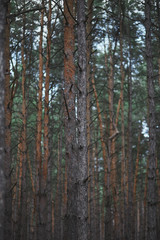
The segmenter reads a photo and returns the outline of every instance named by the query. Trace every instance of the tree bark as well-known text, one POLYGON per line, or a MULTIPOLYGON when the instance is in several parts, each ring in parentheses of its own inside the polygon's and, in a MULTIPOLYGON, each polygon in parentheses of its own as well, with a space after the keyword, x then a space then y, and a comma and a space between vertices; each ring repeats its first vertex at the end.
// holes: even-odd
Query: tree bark
POLYGON ((87 222, 88 212, 88 189, 87 191, 88 183, 88 172, 87 165, 88 167, 87 158, 87 121, 86 116, 87 104, 86 100, 87 96, 87 82, 86 69, 87 65, 86 58, 86 29, 85 22, 86 24, 85 13, 85 0, 77 0, 77 17, 78 49, 78 87, 77 112, 78 130, 77 128, 78 134, 78 181, 77 185, 78 189, 77 208, 77 222, 78 236, 78 240, 88 240, 88 226, 87 222))
POLYGON ((147 228, 148 230, 147 235, 147 239, 150 240, 156 240, 157 238, 156 225, 156 137, 155 108, 154 95, 153 74, 152 50, 151 45, 152 44, 151 39, 151 0, 145 0, 145 18, 146 40, 146 51, 147 73, 147 84, 148 96, 149 118, 149 156, 148 177, 148 185, 147 204, 148 208, 147 217, 147 228))
POLYGON ((74 53, 75 44, 74 29, 74 21, 73 17, 74 13, 74 0, 70 0, 68 1, 64 1, 64 12, 65 16, 64 35, 64 78, 65 82, 64 93, 64 118, 65 130, 66 152, 65 158, 66 162, 66 169, 67 179, 65 179, 65 190, 67 185, 67 207, 65 216, 64 221, 64 229, 63 240, 78 240, 77 231, 77 171, 78 173, 76 146, 76 127, 75 104, 75 76, 74 53))
MULTIPOLYGON (((43 38, 43 31, 44 13, 44 9, 42 9, 41 12, 41 27, 39 45, 39 76, 38 91, 38 95, 37 114, 37 123, 36 142, 36 185, 36 224, 37 230, 36 228, 37 233, 37 237, 39 237, 40 219, 39 213, 40 211, 40 190, 41 186, 42 166, 42 151, 41 147, 42 133, 42 99, 43 79, 43 50, 42 46, 43 38)), ((42 0, 42 5, 44 5, 44 1, 42 0)))
POLYGON ((56 187, 55 204, 55 216, 54 239, 60 240, 62 239, 61 232, 62 232, 61 225, 61 217, 62 219, 61 212, 62 194, 62 184, 61 180, 62 168, 62 132, 60 129, 60 133, 58 137, 58 150, 57 167, 57 183, 56 187))
MULTIPOLYGON (((10 47, 9 43, 10 39, 10 19, 8 18, 6 19, 5 34, 5 38, 6 36, 5 43, 5 69, 6 73, 5 78, 5 174, 6 178, 5 201, 5 226, 4 239, 12 239, 12 191, 10 191, 11 187, 11 123, 12 111, 11 113, 12 107, 11 95, 10 82, 10 47)), ((7 10, 7 14, 10 14, 10 0, 6 5, 7 10)))
MULTIPOLYGON (((92 41, 91 35, 92 21, 93 2, 93 0, 88 0, 87 3, 87 9, 88 17, 86 26, 87 42, 86 41, 87 45, 87 137, 88 155, 88 176, 90 179, 91 171, 91 151, 90 147, 91 139, 91 133, 90 124, 91 120, 90 105, 90 87, 91 69, 90 61, 91 57, 92 41)), ((90 200, 91 200, 91 183, 89 180, 88 185, 88 222, 89 230, 88 234, 90 239, 92 231, 91 220, 91 213, 92 215, 91 208, 91 204, 92 204, 90 200)))
POLYGON ((4 166, 4 157, 5 157, 4 152, 5 142, 4 144, 5 132, 5 124, 4 119, 5 115, 4 108, 4 100, 5 88, 4 84, 5 78, 5 57, 4 53, 5 45, 5 20, 7 8, 7 1, 4 1, 0 0, 0 47, 0 137, 1 135, 0 140, 0 214, 0 239, 5 239, 3 238, 4 236, 4 209, 5 185, 4 166))

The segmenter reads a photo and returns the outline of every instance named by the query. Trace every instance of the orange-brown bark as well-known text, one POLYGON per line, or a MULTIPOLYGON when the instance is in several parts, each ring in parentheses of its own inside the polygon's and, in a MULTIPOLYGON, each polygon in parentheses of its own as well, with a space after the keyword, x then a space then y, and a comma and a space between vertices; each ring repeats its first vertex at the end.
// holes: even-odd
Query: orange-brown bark
POLYGON ((22 156, 22 148, 21 137, 20 139, 20 143, 19 141, 18 148, 17 159, 19 162, 19 186, 18 201, 18 208, 20 208, 21 196, 21 192, 22 178, 22 165, 23 161, 22 156))
POLYGON ((50 73, 50 61, 51 43, 51 11, 52 13, 51 4, 51 0, 49 0, 49 6, 48 21, 47 32, 48 30, 47 39, 47 51, 46 70, 45 87, 45 97, 44 114, 44 155, 43 172, 43 176, 45 183, 47 179, 47 173, 49 154, 49 91, 50 73))
POLYGON ((35 194, 35 189, 33 177, 31 163, 29 153, 29 151, 27 151, 27 159, 29 170, 31 182, 33 194, 35 194))
POLYGON ((64 224, 64 233, 65 239, 70 240, 76 239, 77 233, 77 191, 76 187, 77 169, 78 161, 77 163, 76 142, 76 123, 75 118, 76 120, 75 111, 75 66, 74 61, 75 39, 74 27, 75 21, 74 23, 75 9, 75 0, 69 0, 64 2, 64 12, 65 16, 64 23, 64 81, 65 79, 64 86, 64 114, 65 136, 65 159, 64 194, 64 211, 65 215, 64 224))

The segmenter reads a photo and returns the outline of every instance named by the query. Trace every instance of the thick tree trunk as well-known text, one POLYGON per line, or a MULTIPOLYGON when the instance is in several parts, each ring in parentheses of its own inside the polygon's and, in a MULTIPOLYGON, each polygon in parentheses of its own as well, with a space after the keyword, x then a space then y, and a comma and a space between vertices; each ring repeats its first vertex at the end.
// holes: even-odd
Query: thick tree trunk
POLYGON ((87 222, 88 212, 88 192, 87 188, 88 184, 88 172, 87 165, 88 167, 87 158, 87 122, 86 115, 87 105, 86 101, 87 95, 87 82, 86 69, 87 65, 86 58, 86 35, 85 22, 86 18, 85 13, 85 0, 77 0, 77 19, 78 47, 78 97, 77 102, 78 100, 77 111, 77 118, 78 124, 77 122, 78 130, 77 128, 78 136, 78 181, 77 185, 78 189, 77 208, 77 222, 78 236, 78 240, 88 240, 88 226, 87 222))
POLYGON ((65 216, 64 221, 64 229, 63 240, 78 240, 77 231, 77 174, 78 170, 77 170, 76 135, 76 127, 75 104, 75 76, 74 53, 75 42, 74 31, 74 20, 72 16, 74 15, 74 0, 64 1, 65 26, 64 27, 64 81, 65 79, 64 100, 64 118, 65 130, 66 152, 66 169, 67 179, 65 179, 65 190, 67 185, 67 207, 65 216))
POLYGON ((145 17, 146 39, 146 50, 147 72, 147 82, 148 96, 149 118, 149 156, 148 177, 148 185, 147 204, 148 208, 147 217, 147 230, 148 228, 147 239, 150 240, 156 240, 157 238, 156 225, 156 136, 155 115, 155 110, 154 95, 153 74, 152 52, 151 45, 151 0, 145 0, 145 17))
POLYGON ((5 158, 4 151, 4 147, 5 129, 5 124, 4 119, 5 115, 4 110, 4 94, 5 88, 4 84, 5 78, 5 57, 4 53, 5 45, 5 19, 6 15, 7 5, 6 1, 0 0, 0 46, 0 137, 1 135, 0 140, 0 214, 0 239, 4 239, 4 203, 5 185, 4 166, 4 156, 5 158))

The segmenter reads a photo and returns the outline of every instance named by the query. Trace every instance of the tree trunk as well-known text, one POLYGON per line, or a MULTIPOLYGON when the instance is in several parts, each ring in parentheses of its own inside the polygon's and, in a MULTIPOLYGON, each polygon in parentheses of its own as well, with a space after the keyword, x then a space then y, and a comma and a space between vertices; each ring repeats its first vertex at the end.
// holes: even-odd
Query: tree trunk
POLYGON ((77 185, 78 189, 77 210, 77 218, 78 240, 88 240, 88 226, 87 222, 88 212, 88 192, 87 188, 88 184, 88 172, 87 165, 88 167, 87 158, 87 122, 86 115, 87 105, 86 101, 87 95, 87 82, 86 69, 87 65, 86 58, 86 42, 85 15, 85 0, 77 0, 77 20, 78 26, 77 24, 78 42, 78 97, 77 113, 78 139, 78 181, 77 185))
MULTIPOLYGON (((6 36, 5 43, 5 69, 6 73, 5 78, 5 170, 6 182, 5 203, 5 224, 4 239, 12 239, 12 191, 10 191, 11 187, 11 153, 10 155, 11 149, 11 123, 12 111, 11 113, 12 107, 11 95, 10 84, 10 47, 9 43, 10 37, 10 19, 8 18, 6 19, 5 34, 5 38, 6 36)), ((10 14, 10 2, 8 2, 7 7, 7 14, 10 14)))
MULTIPOLYGON (((44 13, 44 9, 42 9, 41 14, 41 27, 39 45, 39 76, 38 91, 38 95, 37 114, 37 124, 36 143, 36 225, 37 237, 39 238, 40 232, 39 234, 40 222, 40 218, 39 214, 40 210, 40 204, 39 206, 40 196, 41 181, 42 169, 42 158, 41 147, 42 129, 42 100, 43 72, 43 51, 42 47, 43 37, 43 31, 44 13)), ((44 1, 42 0, 42 5, 44 5, 44 1)))
POLYGON ((47 192, 48 188, 49 187, 47 183, 48 177, 48 172, 49 152, 49 93, 50 73, 50 62, 51 42, 51 0, 49 0, 49 9, 47 19, 48 17, 47 30, 47 46, 46 67, 45 88, 45 92, 44 113, 44 153, 43 166, 41 170, 40 170, 42 175, 41 176, 40 194, 39 204, 40 210, 40 218, 39 235, 39 239, 45 239, 46 237, 46 232, 47 234, 47 239, 51 234, 51 228, 47 230, 48 226, 48 207, 48 202, 47 197, 49 196, 49 192, 47 192), (49 232, 50 234, 48 237, 49 232))
POLYGON ((65 130, 66 152, 66 170, 67 178, 65 181, 65 190, 67 182, 67 207, 65 216, 64 221, 64 229, 63 240, 78 240, 77 233, 77 171, 77 158, 76 147, 77 149, 76 142, 76 127, 75 104, 75 77, 74 54, 75 41, 74 32, 74 20, 72 16, 74 15, 74 0, 70 0, 68 1, 64 1, 64 12, 65 16, 64 35, 64 76, 65 84, 64 82, 65 87, 64 92, 64 118, 65 130))
POLYGON ((20 223, 19 223, 21 228, 20 229, 20 239, 23 240, 27 239, 27 181, 26 177, 27 167, 27 145, 26 140, 27 142, 26 127, 27 122, 26 103, 26 96, 25 92, 26 88, 26 68, 25 51, 25 47, 24 49, 25 43, 25 17, 23 14, 23 38, 21 47, 22 67, 22 139, 22 154, 22 173, 21 200, 20 207, 21 205, 20 219, 20 223))
MULTIPOLYGON (((133 139, 132 132, 132 74, 131 69, 132 71, 131 60, 131 52, 130 33, 130 29, 129 31, 129 67, 128 86, 128 105, 129 103, 128 112, 128 231, 128 237, 130 240, 134 239, 135 226, 133 208, 133 168, 132 151, 132 137, 133 139)), ((135 210, 136 212, 136 209, 135 210)))
POLYGON ((149 0, 145 0, 145 17, 146 39, 146 50, 147 72, 147 84, 148 96, 149 118, 149 156, 148 177, 148 185, 147 204, 148 208, 147 219, 147 227, 148 231, 147 235, 147 239, 150 240, 150 239, 155 240, 157 239, 156 224, 156 136, 155 115, 155 110, 154 95, 153 74, 152 52, 151 45, 151 1, 149 0))
POLYGON ((60 240, 62 239, 61 232, 62 232, 61 227, 61 217, 62 219, 61 212, 62 194, 62 184, 61 180, 62 164, 62 132, 60 129, 60 133, 58 137, 58 150, 57 167, 57 184, 56 188, 55 203, 55 224, 54 239, 60 240))
MULTIPOLYGON (((88 155, 88 176, 90 179, 91 173, 91 150, 90 148, 91 138, 90 121, 91 123, 90 102, 90 84, 91 72, 90 61, 91 57, 92 41, 91 36, 92 20, 93 2, 93 0, 88 0, 87 3, 87 7, 88 17, 86 26, 87 42, 87 137, 88 155)), ((88 221, 89 231, 88 233, 90 238, 92 232, 91 219, 91 213, 92 215, 91 208, 91 183, 89 180, 88 185, 88 221)))
MULTIPOLYGON (((158 25, 158 29, 160 33, 160 4, 159 0, 156 0, 157 15, 158 25)), ((160 35, 159 38, 159 48, 158 55, 159 53, 158 58, 158 71, 159 77, 158 75, 159 86, 160 84, 160 35)))
MULTIPOLYGON (((120 59, 121 63, 120 67, 121 73, 121 92, 120 97, 121 113, 121 136, 122 146, 121 165, 121 205, 122 203, 121 212, 121 237, 123 240, 124 236, 124 228, 126 232, 125 232, 126 234, 127 230, 131 231, 131 227, 129 221, 128 223, 130 227, 129 230, 128 228, 126 229, 125 226, 125 216, 126 212, 125 208, 126 202, 125 204, 126 198, 126 188, 125 190, 126 184, 125 182, 126 178, 126 173, 125 154, 125 138, 124 119, 124 86, 125 76, 123 62, 123 35, 122 28, 123 24, 121 4, 121 0, 120 1, 120 59)), ((116 125, 118 122, 118 117, 116 120, 116 125)), ((117 109, 117 114, 118 112, 118 107, 117 109)), ((131 221, 131 219, 128 220, 131 221)))
POLYGON ((4 149, 5 143, 4 144, 5 132, 5 124, 4 119, 5 115, 4 110, 4 94, 5 88, 4 84, 5 78, 5 57, 4 53, 5 45, 5 20, 7 8, 7 2, 5 1, 0 0, 0 37, 0 84, 0 130, 0 176, 0 222, 0 239, 5 239, 3 238, 4 236, 4 205, 5 184, 4 167, 4 157, 5 157, 4 153, 4 149))

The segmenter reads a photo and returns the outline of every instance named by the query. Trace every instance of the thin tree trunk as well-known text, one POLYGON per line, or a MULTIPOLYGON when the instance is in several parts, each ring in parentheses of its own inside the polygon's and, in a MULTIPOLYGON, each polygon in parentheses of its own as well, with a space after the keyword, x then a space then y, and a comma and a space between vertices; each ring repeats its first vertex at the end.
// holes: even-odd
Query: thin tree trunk
MULTIPOLYGON (((115 127, 114 119, 113 102, 113 98, 114 80, 114 62, 112 51, 112 45, 109 39, 110 45, 109 43, 110 59, 110 72, 108 80, 108 92, 109 110, 110 123, 109 126, 109 143, 108 141, 109 147, 109 153, 111 161, 111 176, 112 192, 114 203, 114 235, 115 239, 117 234, 118 236, 118 220, 117 203, 117 199, 116 174, 116 164, 115 145, 115 137, 117 136, 118 132, 116 125, 115 127)), ((106 70, 107 68, 107 63, 106 65, 106 70)))
POLYGON ((146 173, 145 180, 144 195, 144 218, 143 233, 143 238, 146 239, 147 233, 147 195, 148 181, 148 171, 149 163, 149 159, 147 159, 146 173))
MULTIPOLYGON (((41 27, 39 45, 39 76, 38 91, 38 95, 37 114, 37 124, 36 143, 36 177, 37 175, 36 182, 36 207, 36 225, 37 237, 40 238, 40 196, 41 186, 42 166, 42 152, 41 148, 42 130, 42 98, 43 78, 43 50, 42 46, 43 38, 43 31, 44 13, 44 9, 42 9, 41 12, 41 27)), ((42 0, 42 5, 44 5, 44 1, 42 0)))
POLYGON ((128 101, 129 105, 128 110, 128 231, 129 235, 128 235, 130 240, 134 239, 135 230, 135 226, 133 208, 133 169, 132 150, 132 110, 132 74, 131 52, 130 33, 130 29, 129 32, 129 67, 128 86, 128 101))
POLYGON ((138 208, 137 210, 136 207, 137 203, 136 205, 137 193, 137 182, 138 178, 139 162, 139 156, 140 148, 141 128, 138 136, 137 152, 136 162, 135 167, 134 182, 133 187, 133 224, 134 224, 133 228, 135 236, 136 237, 139 233, 138 234, 137 229, 139 230, 136 214, 136 211, 138 211, 138 214, 140 212, 138 208))
POLYGON ((86 100, 87 96, 87 79, 86 72, 87 68, 86 55, 86 41, 85 18, 86 20, 85 11, 85 0, 77 0, 77 23, 78 23, 77 27, 78 45, 78 96, 77 103, 78 101, 77 110, 77 115, 78 121, 77 125, 78 129, 78 181, 77 188, 78 186, 77 213, 77 222, 78 236, 78 240, 88 240, 88 226, 87 222, 88 212, 88 178, 87 147, 87 121, 86 116, 87 104, 86 100))
POLYGON ((154 95, 153 74, 152 52, 151 45, 151 1, 149 0, 145 0, 145 14, 146 42, 146 50, 147 72, 147 86, 148 94, 149 116, 149 156, 148 177, 148 185, 147 204, 148 208, 147 221, 147 228, 148 230, 147 235, 147 239, 150 240, 150 239, 155 240, 157 239, 156 224, 156 136, 155 115, 155 110, 154 95))
MULTIPOLYGON (((120 100, 119 100, 121 107, 121 136, 122 146, 121 165, 121 205, 122 203, 121 212, 121 227, 122 225, 121 232, 121 237, 123 240, 124 236, 124 228, 126 232, 127 230, 125 227, 125 215, 126 211, 125 207, 126 193, 125 185, 126 176, 125 151, 125 138, 124 119, 124 84, 125 76, 123 62, 123 42, 122 27, 123 21, 122 16, 122 12, 120 12, 120 59, 121 63, 120 67, 121 73, 121 89, 120 100)), ((127 229, 130 231, 131 231, 131 226, 128 221, 130 228, 127 229)), ((116 126, 118 122, 118 117, 117 117, 116 122, 116 126)), ((121 0, 120 1, 120 7, 121 5, 121 0)), ((118 107, 117 109, 117 114, 118 112, 118 107)), ((128 220, 131 221, 131 219, 128 220)), ((121 7, 119 8, 121 9, 121 7)), ((121 11, 123 10, 119 10, 121 11)), ((118 114, 116 115, 118 116, 118 114)))
POLYGON ((26 127, 27 122, 26 103, 26 96, 25 92, 26 88, 26 68, 25 51, 24 47, 25 43, 24 41, 25 37, 25 16, 23 16, 23 37, 21 49, 22 63, 22 123, 23 121, 22 130, 22 182, 21 199, 21 203, 20 224, 21 228, 20 230, 21 240, 23 240, 27 239, 27 181, 26 177, 27 167, 27 145, 26 140, 27 142, 26 127))
POLYGON ((5 142, 4 144, 5 132, 5 124, 4 120, 5 116, 4 103, 4 99, 5 85, 4 87, 5 81, 5 60, 4 62, 5 57, 4 53, 5 45, 5 20, 7 8, 6 9, 5 1, 0 0, 0 37, 0 84, 0 130, 0 176, 0 214, 0 239, 4 239, 4 209, 5 185, 4 166, 4 156, 5 158, 4 152, 5 142))
MULTIPOLYGON (((87 137, 88 155, 88 176, 90 179, 91 171, 91 156, 90 143, 91 139, 90 132, 90 124, 91 120, 90 111, 90 84, 91 70, 90 63, 92 44, 91 34, 92 20, 92 14, 93 0, 89 0, 87 1, 88 13, 88 17, 86 26, 87 42, 87 137)), ((88 185, 88 222, 89 230, 88 235, 89 233, 89 239, 92 232, 91 225, 91 187, 91 183, 89 180, 88 185)))
MULTIPOLYGON (((108 194, 110 191, 110 186, 109 181, 107 181, 108 176, 109 178, 109 173, 107 163, 107 157, 106 146, 104 141, 103 126, 101 112, 99 103, 98 99, 98 95, 96 90, 94 77, 94 73, 93 71, 91 82, 92 80, 92 84, 96 101, 98 116, 100 132, 100 137, 102 149, 104 165, 104 180, 103 193, 102 210, 101 220, 101 224, 102 240, 104 237, 104 232, 105 234, 107 233, 107 229, 110 229, 111 231, 110 227, 107 226, 108 224, 109 223, 108 220, 105 219, 105 204, 107 204, 107 208, 108 210, 110 207, 108 204, 110 204, 110 201, 107 200, 108 196, 109 198, 108 194), (107 225, 105 226, 104 227, 104 222, 107 223, 107 225), (107 173, 108 170, 108 175, 107 173), (106 227, 106 231, 105 230, 106 227)), ((106 217, 108 217, 107 215, 106 217)))
MULTIPOLYGON (((158 25, 158 29, 160 33, 160 4, 159 0, 156 0, 157 15, 158 25)), ((159 84, 160 86, 160 35, 159 38, 159 50, 158 54, 159 52, 158 61, 158 74, 159 74, 158 78, 159 84)))
POLYGON ((62 236, 61 235, 62 230, 61 232, 61 207, 62 197, 61 199, 62 193, 62 192, 61 174, 62 168, 61 164, 62 158, 62 131, 60 131, 60 133, 58 137, 58 150, 57 167, 57 184, 56 188, 55 205, 55 224, 54 239, 61 240, 62 236))
MULTIPOLYGON (((99 179, 99 168, 98 157, 97 148, 97 144, 95 144, 95 158, 96 174, 95 172, 96 181, 95 179, 96 185, 96 239, 101 239, 100 236, 100 196, 99 198, 100 194, 99 179)), ((93 150, 94 152, 94 149, 93 150)))
POLYGON ((141 128, 138 136, 137 152, 136 163, 135 168, 134 181, 133 192, 133 196, 134 206, 136 206, 136 197, 137 183, 138 174, 139 160, 140 145, 140 139, 141 141, 140 137, 141 139, 141 128))
MULTIPOLYGON (((11 123, 12 111, 11 113, 12 105, 11 99, 10 80, 10 47, 9 43, 10 37, 10 19, 8 18, 6 19, 5 34, 5 72, 6 70, 5 79, 5 174, 6 178, 5 201, 5 222, 4 239, 12 239, 12 199, 11 182, 11 132, 11 123)), ((8 2, 7 7, 7 14, 10 14, 10 2, 8 2)))
POLYGON ((40 208, 40 220, 39 239, 45 239, 46 237, 46 232, 47 234, 47 238, 49 237, 48 235, 49 231, 51 235, 51 229, 47 230, 48 226, 48 207, 47 202, 48 204, 47 198, 49 194, 49 191, 47 194, 48 187, 49 187, 47 183, 48 177, 48 172, 49 152, 49 92, 50 72, 50 61, 51 41, 51 0, 49 0, 49 10, 47 18, 48 18, 47 31, 47 46, 46 67, 45 88, 45 92, 44 113, 44 155, 42 171, 41 179, 40 194, 40 200, 39 204, 40 208))
POLYGON ((106 188, 107 185, 107 155, 106 148, 104 140, 103 127, 102 117, 99 103, 98 98, 98 96, 95 85, 94 75, 92 73, 92 84, 94 92, 97 108, 98 116, 99 123, 100 133, 100 137, 102 149, 103 156, 104 166, 105 175, 104 176, 104 184, 106 188))

